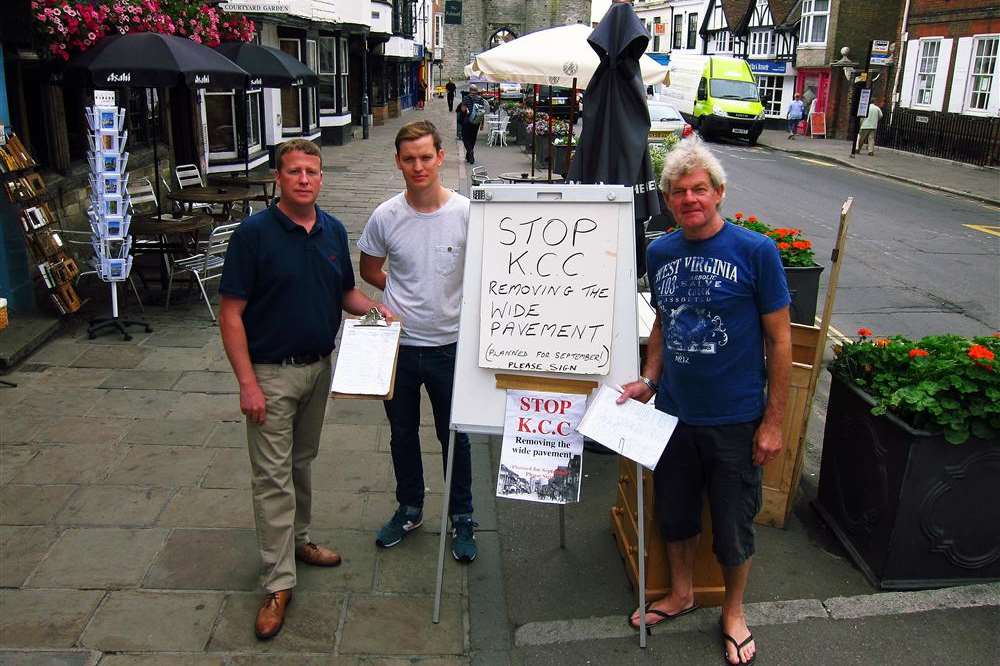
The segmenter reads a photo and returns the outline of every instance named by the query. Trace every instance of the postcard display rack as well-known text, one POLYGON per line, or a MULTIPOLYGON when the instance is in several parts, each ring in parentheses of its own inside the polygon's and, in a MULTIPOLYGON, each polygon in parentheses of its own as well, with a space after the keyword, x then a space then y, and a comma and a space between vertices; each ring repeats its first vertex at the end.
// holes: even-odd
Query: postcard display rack
POLYGON ((29 255, 50 292, 50 301, 60 314, 65 315, 77 311, 82 305, 73 285, 73 280, 80 274, 76 262, 66 254, 62 238, 53 223, 56 219, 50 204, 51 197, 42 178, 36 171, 37 164, 14 133, 0 127, 0 181, 7 199, 20 210, 18 216, 22 227, 29 255))
POLYGON ((128 279, 133 259, 130 253, 132 238, 128 234, 131 215, 131 203, 127 188, 128 175, 126 170, 129 154, 125 149, 128 132, 124 128, 125 109, 114 105, 114 92, 95 91, 95 105, 85 110, 90 131, 88 137, 91 147, 89 154, 91 195, 88 215, 92 232, 91 241, 94 252, 94 267, 101 279, 111 285, 112 316, 92 319, 87 333, 92 340, 103 329, 117 329, 126 341, 132 339, 127 330, 127 326, 143 326, 149 333, 152 329, 146 322, 119 318, 117 284, 128 279))

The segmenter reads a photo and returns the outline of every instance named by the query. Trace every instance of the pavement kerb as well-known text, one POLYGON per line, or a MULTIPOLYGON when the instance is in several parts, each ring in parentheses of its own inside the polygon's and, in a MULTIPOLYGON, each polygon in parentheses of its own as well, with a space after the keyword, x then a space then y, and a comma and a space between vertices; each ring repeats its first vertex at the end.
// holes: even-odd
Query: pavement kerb
MULTIPOLYGON (((840 620, 876 616, 888 616, 939 610, 951 610, 987 606, 1000 606, 1000 582, 926 591, 876 593, 849 597, 834 597, 826 600, 810 599, 751 603, 745 605, 746 620, 751 627, 790 624, 812 618, 827 620, 840 620)), ((625 614, 614 616, 527 623, 517 628, 514 638, 515 647, 525 647, 582 641, 633 637, 638 634, 627 625, 625 614)), ((718 609, 704 608, 684 618, 667 623, 655 629, 655 633, 679 633, 712 629, 717 625, 718 609)))
POLYGON ((862 166, 850 161, 814 152, 784 148, 763 143, 758 143, 757 145, 768 150, 801 156, 842 166, 873 175, 891 179, 919 187, 943 192, 952 195, 995 206, 1000 208, 1000 199, 963 191, 957 190, 933 183, 929 183, 904 176, 862 166))

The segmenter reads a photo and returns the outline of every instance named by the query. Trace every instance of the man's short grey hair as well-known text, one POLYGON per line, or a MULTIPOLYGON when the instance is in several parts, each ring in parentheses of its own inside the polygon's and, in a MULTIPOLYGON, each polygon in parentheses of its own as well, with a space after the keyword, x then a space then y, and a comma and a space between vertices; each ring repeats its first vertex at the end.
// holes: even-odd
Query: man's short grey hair
POLYGON ((682 140, 671 150, 666 155, 660 183, 660 191, 669 196, 671 182, 699 169, 703 169, 707 172, 714 187, 718 189, 726 185, 726 174, 721 164, 698 136, 695 135, 682 140))

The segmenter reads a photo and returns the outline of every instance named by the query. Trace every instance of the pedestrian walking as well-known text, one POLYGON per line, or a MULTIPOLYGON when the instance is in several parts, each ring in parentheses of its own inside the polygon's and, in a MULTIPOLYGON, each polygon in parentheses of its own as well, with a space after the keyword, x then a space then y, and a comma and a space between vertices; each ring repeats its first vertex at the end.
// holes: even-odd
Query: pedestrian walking
POLYGON ((449 79, 445 87, 449 112, 454 112, 454 102, 456 91, 456 86, 454 82, 449 79))
POLYGON ((317 454, 331 379, 331 356, 343 311, 361 315, 376 306, 385 317, 392 318, 391 310, 370 300, 355 284, 346 231, 340 221, 315 206, 323 181, 320 149, 313 143, 299 138, 282 143, 276 154, 279 202, 245 219, 230 240, 220 285, 221 302, 219 322, 224 347, 239 384, 240 409, 246 416, 246 432, 252 471, 252 493, 255 522, 262 563, 261 583, 266 595, 256 617, 255 632, 259 639, 269 639, 279 632, 296 583, 296 560, 310 565, 332 567, 342 563, 339 553, 311 542, 311 463, 317 454))
POLYGON ((417 94, 418 94, 417 107, 419 109, 424 109, 425 105, 426 98, 427 92, 427 83, 421 80, 419 83, 417 94))
POLYGON ((461 91, 461 99, 459 105, 455 110, 456 120, 456 139, 460 141, 462 140, 463 113, 463 105, 469 93, 468 91, 461 91))
POLYGON ((880 121, 883 115, 881 108, 874 102, 870 102, 867 113, 860 127, 859 142, 858 152, 863 151, 867 143, 868 146, 868 156, 874 156, 875 136, 880 121))
POLYGON ((804 118, 805 106, 801 94, 795 93, 793 100, 789 105, 787 113, 787 118, 789 135, 788 139, 794 139, 797 131, 797 127, 800 121, 804 118))
MULTIPOLYGON (((361 252, 360 273, 366 282, 384 291, 385 302, 404 322, 393 397, 383 403, 390 427, 390 447, 396 483, 397 511, 377 533, 376 544, 385 549, 396 545, 421 524, 425 492, 419 435, 421 386, 425 389, 432 405, 436 433, 445 460, 447 455, 466 241, 470 209, 469 199, 441 185, 439 172, 445 157, 440 134, 430 121, 407 123, 397 134, 395 161, 404 178, 405 190, 375 208, 357 244, 361 252), (387 260, 393 269, 388 275, 383 268, 387 260)), ((471 482, 471 455, 468 437, 462 433, 454 433, 453 477, 449 491, 453 557, 462 562, 476 559, 471 482)))
POLYGON ((627 621, 637 629, 643 612, 647 627, 669 620, 694 610, 693 573, 699 536, 702 495, 707 489, 713 525, 713 550, 723 571, 726 590, 719 625, 728 663, 745 664, 752 662, 758 649, 744 617, 743 600, 754 550, 753 520, 761 505, 762 466, 775 458, 782 448, 782 426, 792 364, 788 289, 777 248, 769 238, 724 221, 719 212, 725 194, 726 176, 720 163, 697 138, 686 139, 668 154, 661 181, 661 191, 682 232, 668 234, 652 242, 647 251, 648 279, 655 297, 656 313, 641 377, 625 385, 619 403, 631 398, 647 403, 655 395, 655 408, 677 416, 680 421, 654 471, 655 500, 670 569, 670 594, 633 612, 627 621))
POLYGON ((459 108, 461 132, 461 137, 465 150, 465 159, 470 164, 475 164, 474 152, 477 139, 483 123, 487 107, 485 100, 480 96, 478 87, 474 84, 469 87, 469 94, 465 96, 459 108))

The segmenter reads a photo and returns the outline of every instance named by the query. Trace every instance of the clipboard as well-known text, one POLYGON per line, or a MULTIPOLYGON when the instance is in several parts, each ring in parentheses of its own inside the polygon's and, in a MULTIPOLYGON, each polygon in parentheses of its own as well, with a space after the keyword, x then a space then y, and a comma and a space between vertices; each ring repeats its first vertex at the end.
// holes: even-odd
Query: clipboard
POLYGON ((401 325, 398 321, 388 324, 375 310, 359 319, 345 320, 336 363, 332 374, 330 393, 330 398, 349 399, 390 400, 393 395, 401 332, 401 325))

